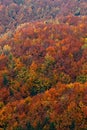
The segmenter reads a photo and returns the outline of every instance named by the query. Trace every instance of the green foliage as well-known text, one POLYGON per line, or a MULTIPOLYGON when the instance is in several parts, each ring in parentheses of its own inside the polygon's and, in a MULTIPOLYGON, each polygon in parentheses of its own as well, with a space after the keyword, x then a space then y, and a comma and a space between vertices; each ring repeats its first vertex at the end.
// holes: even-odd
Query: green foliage
POLYGON ((51 124, 50 122, 50 126, 49 130, 56 130, 54 122, 52 122, 51 124))
POLYGON ((36 89, 36 87, 32 86, 30 90, 30 94, 33 96, 37 94, 38 93, 36 89))
POLYGON ((16 126, 18 127, 13 128, 13 130, 25 130, 20 126, 16 126))
POLYGON ((77 75, 76 81, 79 82, 83 83, 87 82, 87 75, 79 75, 78 77, 77 75))
POLYGON ((10 91, 10 96, 13 96, 14 94, 14 92, 11 87, 9 91, 10 91))
POLYGON ((10 62, 11 61, 13 60, 13 56, 12 53, 10 53, 9 58, 10 62))
POLYGON ((85 43, 82 47, 82 49, 87 49, 87 43, 85 43))
POLYGON ((43 130, 42 124, 39 122, 37 125, 36 130, 43 130))
POLYGON ((51 88, 52 87, 52 83, 51 82, 48 78, 44 77, 45 78, 39 77, 39 79, 35 79, 37 80, 33 81, 33 85, 30 89, 30 91, 31 95, 35 95, 39 93, 41 93, 51 88))
POLYGON ((75 130, 75 121, 72 121, 71 125, 69 126, 70 130, 75 130))
POLYGON ((45 57, 45 65, 48 67, 54 64, 55 61, 53 57, 47 54, 45 57))
POLYGON ((87 49, 87 38, 84 38, 84 44, 82 45, 82 49, 87 49))
POLYGON ((66 84, 71 82, 71 79, 69 75, 62 72, 59 76, 59 81, 66 84))
POLYGON ((2 102, 0 102, 0 110, 4 105, 4 103, 2 102))
POLYGON ((49 123, 50 118, 47 116, 44 120, 43 126, 44 125, 45 127, 46 124, 50 124, 49 123))
POLYGON ((34 130, 33 126, 30 124, 30 123, 29 121, 26 125, 26 130, 34 130))
POLYGON ((29 75, 28 71, 26 67, 22 67, 24 68, 21 68, 17 75, 17 80, 24 83, 27 82, 28 78, 29 80, 29 75))
POLYGON ((15 67, 15 61, 14 61, 12 53, 10 53, 8 57, 8 69, 11 71, 13 71, 15 67))
POLYGON ((8 77, 8 76, 4 74, 3 77, 3 83, 6 87, 7 86, 9 82, 8 77))

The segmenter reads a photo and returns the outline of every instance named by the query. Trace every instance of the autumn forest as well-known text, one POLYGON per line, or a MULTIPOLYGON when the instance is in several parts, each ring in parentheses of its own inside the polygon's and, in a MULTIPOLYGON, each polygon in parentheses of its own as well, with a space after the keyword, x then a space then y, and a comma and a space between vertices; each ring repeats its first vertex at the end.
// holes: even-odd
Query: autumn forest
POLYGON ((87 0, 0 0, 0 130, 87 130, 87 0))

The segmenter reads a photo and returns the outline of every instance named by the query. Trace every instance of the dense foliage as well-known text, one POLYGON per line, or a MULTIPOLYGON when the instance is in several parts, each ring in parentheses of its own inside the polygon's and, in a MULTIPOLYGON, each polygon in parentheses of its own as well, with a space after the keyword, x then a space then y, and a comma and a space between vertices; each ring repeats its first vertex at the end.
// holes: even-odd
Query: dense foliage
POLYGON ((87 0, 0 0, 0 33, 6 32, 7 31, 11 29, 13 30, 14 29, 19 25, 22 23, 33 21, 35 21, 40 20, 38 21, 45 20, 54 19, 58 17, 59 18, 62 20, 64 15, 64 17, 68 15, 81 16, 87 15, 87 0))
POLYGON ((86 0, 72 0, 74 1, 68 0, 68 2, 65 0, 35 0, 1 0, 0 3, 0 25, 0 33, 3 35, 0 35, 0 130, 87 130, 87 15, 87 9, 86 0), (70 7, 68 6, 73 5, 70 7))

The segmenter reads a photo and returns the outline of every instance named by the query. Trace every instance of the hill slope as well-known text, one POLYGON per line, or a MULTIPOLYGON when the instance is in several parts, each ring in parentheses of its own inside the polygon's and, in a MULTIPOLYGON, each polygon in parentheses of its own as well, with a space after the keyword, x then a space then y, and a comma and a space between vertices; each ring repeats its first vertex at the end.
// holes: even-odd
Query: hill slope
POLYGON ((87 130, 87 4, 86 0, 41 0, 43 1, 37 0, 0 0, 0 50, 0 130, 87 130))
POLYGON ((64 19, 64 23, 60 23, 56 20, 55 22, 33 22, 21 24, 14 32, 9 31, 0 37, 0 97, 0 128, 8 130, 10 129, 13 130, 21 129, 19 130, 48 130, 52 129, 57 130, 59 129, 64 130, 69 129, 69 130, 73 127, 77 130, 87 129, 86 121, 87 115, 87 101, 86 103, 87 95, 87 36, 87 17, 77 17, 69 16, 64 19))
POLYGON ((19 24, 32 21, 41 20, 53 19, 69 15, 82 16, 87 15, 87 5, 86 0, 72 0, 74 1, 68 0, 1 0, 0 5, 0 23, 1 27, 0 29, 0 33, 2 33, 9 29, 15 29, 19 24))

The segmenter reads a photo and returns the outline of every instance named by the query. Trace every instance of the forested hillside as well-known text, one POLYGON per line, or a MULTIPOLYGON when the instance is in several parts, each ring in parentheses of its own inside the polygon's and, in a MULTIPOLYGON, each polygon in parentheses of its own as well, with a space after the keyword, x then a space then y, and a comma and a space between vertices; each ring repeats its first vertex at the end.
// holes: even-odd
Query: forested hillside
POLYGON ((37 0, 1 0, 0 3, 0 67, 0 130, 87 130, 87 1, 85 0, 41 0, 43 1, 37 0))
POLYGON ((51 19, 60 18, 62 21, 63 17, 70 15, 79 16, 83 16, 87 15, 87 0, 0 0, 0 33, 6 32, 11 29, 12 30, 13 30, 19 25, 26 22, 39 21, 45 20, 47 21, 51 19))

